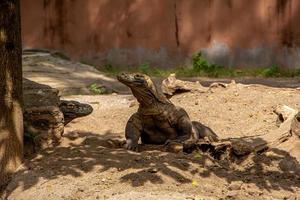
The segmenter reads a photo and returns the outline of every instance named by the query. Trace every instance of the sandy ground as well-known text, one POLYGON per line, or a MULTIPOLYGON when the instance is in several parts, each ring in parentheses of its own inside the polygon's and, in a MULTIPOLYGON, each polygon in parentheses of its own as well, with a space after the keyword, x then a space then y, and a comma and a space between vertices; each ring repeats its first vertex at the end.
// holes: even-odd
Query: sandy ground
MULTIPOLYGON (((208 199, 300 199, 300 153, 300 144, 298 138, 293 138, 267 153, 250 157, 238 164, 229 165, 220 161, 213 160, 210 156, 200 153, 196 153, 187 155, 182 153, 176 154, 159 151, 159 148, 151 147, 143 147, 143 151, 139 153, 131 152, 121 148, 115 148, 110 139, 124 139, 124 127, 129 116, 137 110, 138 105, 133 97, 129 95, 77 96, 64 96, 63 99, 71 99, 89 103, 93 106, 94 112, 89 116, 77 119, 67 125, 61 145, 53 149, 49 149, 34 156, 26 161, 7 188, 8 200, 26 200, 99 199, 208 199)), ((284 104, 300 110, 300 90, 284 88, 274 88, 258 85, 245 85, 237 84, 226 88, 217 88, 213 92, 199 93, 185 93, 172 97, 172 102, 185 108, 193 120, 198 120, 209 126, 223 138, 265 134, 272 130, 276 129, 276 115, 273 111, 275 105, 284 104)))
MULTIPOLYGON (((65 96, 70 94, 89 93, 88 88, 89 84, 95 83, 102 84, 128 94, 128 90, 118 83, 115 79, 104 76, 89 66, 54 58, 45 53, 37 56, 28 55, 23 57, 24 77, 60 89, 63 99, 71 99, 91 104, 95 111, 89 116, 77 119, 66 126, 64 136, 59 146, 44 151, 25 159, 24 163, 15 175, 4 193, 8 200, 83 200, 106 199, 127 200, 146 199, 152 200, 183 199, 187 200, 214 199, 300 199, 300 143, 298 138, 293 137, 276 148, 264 154, 251 156, 239 163, 228 163, 214 160, 208 155, 201 153, 186 154, 180 153, 176 154, 160 151, 160 147, 150 146, 142 146, 142 152, 137 153, 114 147, 113 140, 124 140, 124 128, 129 116, 137 110, 138 104, 131 95, 99 95, 95 96, 81 95, 65 96)), ((300 90, 294 88, 300 87, 300 79, 263 79, 243 78, 235 81, 246 83, 258 83, 275 87, 269 87, 261 85, 244 85, 238 84, 204 93, 186 93, 174 96, 171 101, 187 110, 192 120, 197 120, 209 126, 222 138, 261 135, 276 129, 276 116, 273 111, 274 107, 279 104, 284 104, 300 111, 300 90)), ((217 80, 213 79, 201 78, 200 83, 206 85, 217 80)), ((228 78, 217 81, 229 82, 228 78)), ((155 80, 160 83, 160 78, 155 80)))

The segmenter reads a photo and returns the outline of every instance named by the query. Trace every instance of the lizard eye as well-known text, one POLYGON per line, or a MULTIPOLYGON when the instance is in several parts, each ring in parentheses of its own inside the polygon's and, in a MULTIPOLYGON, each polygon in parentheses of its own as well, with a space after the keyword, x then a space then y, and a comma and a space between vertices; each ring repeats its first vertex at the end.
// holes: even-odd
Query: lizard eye
POLYGON ((143 78, 143 76, 139 74, 135 74, 134 77, 134 78, 139 79, 143 78))
POLYGON ((133 76, 135 77, 134 78, 136 82, 140 83, 144 83, 145 81, 143 76, 138 74, 137 74, 133 76))

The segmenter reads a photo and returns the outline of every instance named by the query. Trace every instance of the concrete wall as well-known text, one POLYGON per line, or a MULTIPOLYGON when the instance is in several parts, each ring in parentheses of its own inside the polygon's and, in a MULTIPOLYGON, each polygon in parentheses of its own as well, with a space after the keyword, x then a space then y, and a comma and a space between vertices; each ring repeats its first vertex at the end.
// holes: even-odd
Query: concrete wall
POLYGON ((87 59, 96 63, 107 63, 123 65, 139 64, 147 62, 164 67, 180 65, 186 62, 194 52, 202 50, 206 58, 213 62, 228 66, 242 67, 247 66, 269 66, 273 64, 291 68, 300 68, 300 0, 294 0, 164 0, 21 0, 22 6, 22 12, 23 44, 25 48, 46 48, 63 50, 74 58, 81 59, 87 59))

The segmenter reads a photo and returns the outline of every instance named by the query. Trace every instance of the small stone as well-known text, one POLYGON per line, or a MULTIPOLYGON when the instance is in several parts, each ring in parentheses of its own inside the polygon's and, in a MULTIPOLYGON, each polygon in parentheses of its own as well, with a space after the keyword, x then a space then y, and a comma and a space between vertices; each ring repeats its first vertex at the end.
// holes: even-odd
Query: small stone
POLYGON ((196 100, 195 105, 199 105, 199 102, 197 101, 196 100))
POLYGON ((131 103, 130 101, 129 107, 134 107, 136 105, 136 101, 132 101, 131 103))
POLYGON ((228 189, 231 190, 240 190, 243 183, 240 181, 234 181, 236 182, 232 182, 229 186, 228 189))
POLYGON ((183 151, 183 144, 174 142, 169 142, 171 143, 167 144, 166 148, 165 146, 167 152, 178 153, 183 151))
POLYGON ((226 198, 234 198, 238 196, 238 191, 228 191, 226 194, 226 198))
POLYGON ((148 172, 153 173, 157 173, 158 171, 158 169, 156 168, 151 168, 147 170, 148 172))
POLYGON ((193 197, 187 197, 184 199, 189 200, 195 200, 195 198, 193 197))

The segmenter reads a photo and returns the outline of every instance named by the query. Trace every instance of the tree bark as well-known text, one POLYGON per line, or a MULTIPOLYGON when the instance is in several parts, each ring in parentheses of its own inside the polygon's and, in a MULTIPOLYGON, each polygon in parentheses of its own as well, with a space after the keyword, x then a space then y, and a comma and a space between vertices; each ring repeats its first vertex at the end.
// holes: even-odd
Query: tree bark
POLYGON ((20 15, 20 4, 19 0, 1 0, 0 3, 0 186, 5 184, 9 178, 20 164, 21 164, 23 152, 23 127, 22 104, 22 60, 21 38, 20 15))

